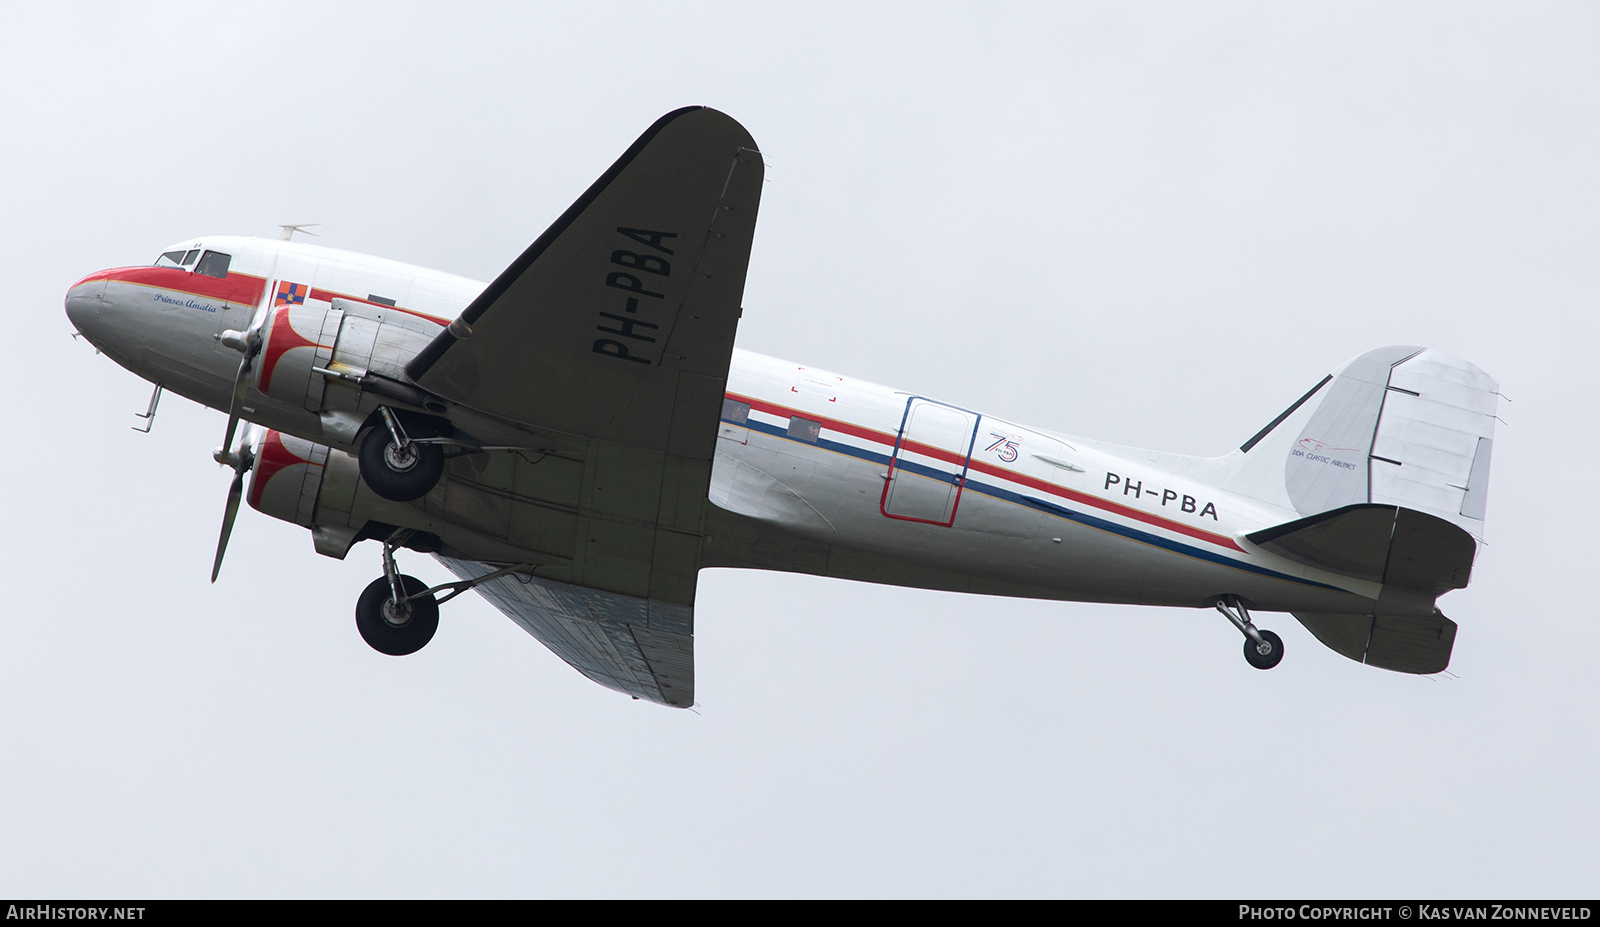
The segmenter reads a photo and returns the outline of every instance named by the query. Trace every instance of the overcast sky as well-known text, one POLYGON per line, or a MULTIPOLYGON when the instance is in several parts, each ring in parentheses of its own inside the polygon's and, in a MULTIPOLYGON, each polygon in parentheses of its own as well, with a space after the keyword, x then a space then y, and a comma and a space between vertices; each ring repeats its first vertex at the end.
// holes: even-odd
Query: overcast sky
MULTIPOLYGON (((12 325, 0 370, 11 411, 3 556, 11 605, 0 612, 0 896, 1595 896, 1600 869, 1594 568, 1595 354, 1600 266, 1600 7, 1583 3, 1041 5, 834 4, 352 4, 25 4, 0 29, 0 261, 12 325), (1471 359, 1503 385, 1487 530, 1470 586, 1440 603, 1461 626, 1449 675, 1424 679, 1366 668, 1324 649, 1287 614, 1257 617, 1286 640, 1285 662, 1267 674, 1246 667, 1238 633, 1214 612, 990 599, 772 574, 706 571, 698 586, 696 711, 639 704, 587 681, 474 594, 449 603, 434 643, 405 660, 377 656, 355 633, 352 603, 381 567, 372 543, 339 562, 316 555, 306 530, 245 510, 217 585, 206 583, 230 476, 209 459, 226 417, 169 395, 149 436, 131 432, 149 387, 70 335, 61 296, 89 271, 152 260, 165 244, 201 234, 275 235, 278 223, 319 223, 317 242, 491 280, 660 114, 690 103, 722 108, 751 130, 769 164, 738 342, 745 348, 952 401, 1043 428, 1192 454, 1226 453, 1344 360, 1380 344, 1425 344, 1471 359)), ((448 574, 409 552, 401 566, 435 583, 448 574)))

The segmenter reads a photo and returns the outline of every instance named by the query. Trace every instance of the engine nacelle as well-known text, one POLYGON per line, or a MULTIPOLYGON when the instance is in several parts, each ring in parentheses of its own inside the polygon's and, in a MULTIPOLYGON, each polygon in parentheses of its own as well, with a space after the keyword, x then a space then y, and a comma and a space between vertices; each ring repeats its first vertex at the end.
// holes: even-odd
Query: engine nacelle
POLYGON ((270 429, 258 440, 246 498, 251 506, 266 515, 310 528, 317 552, 341 560, 372 522, 382 526, 403 527, 440 534, 447 528, 420 506, 386 500, 376 495, 361 482, 358 459, 349 453, 270 429))
POLYGON ((405 384, 403 366, 437 336, 442 327, 440 322, 400 310, 335 297, 330 303, 312 302, 275 308, 264 327, 261 354, 252 377, 255 388, 272 399, 319 414, 326 438, 339 446, 350 447, 359 428, 379 405, 407 404, 422 407, 425 396, 405 384))

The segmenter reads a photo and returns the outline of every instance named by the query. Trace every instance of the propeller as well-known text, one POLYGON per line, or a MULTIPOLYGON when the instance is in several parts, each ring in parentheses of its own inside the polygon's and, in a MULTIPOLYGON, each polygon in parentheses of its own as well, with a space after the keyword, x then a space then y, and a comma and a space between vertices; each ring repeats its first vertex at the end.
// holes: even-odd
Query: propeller
POLYGON ((249 383, 255 361, 260 352, 262 339, 260 324, 245 332, 230 330, 223 332, 220 338, 224 345, 239 351, 243 354, 234 383, 224 441, 213 456, 219 463, 233 465, 229 451, 240 417, 240 412, 249 383))
POLYGON ((229 491, 210 582, 216 582, 231 532, 242 499, 245 474, 252 469, 256 461, 256 454, 254 436, 255 426, 247 426, 240 439, 238 446, 230 452, 225 447, 217 449, 214 455, 220 462, 233 468, 235 472, 229 491))
POLYGON ((267 318, 263 318, 246 331, 226 330, 220 336, 221 343, 243 354, 234 382, 224 440, 212 455, 216 461, 234 469, 235 475, 230 488, 211 578, 212 584, 216 581, 242 497, 244 476, 254 465, 256 456, 252 439, 252 425, 247 427, 237 446, 232 445, 240 418, 244 397, 248 389, 253 368, 262 346, 262 330, 267 318))

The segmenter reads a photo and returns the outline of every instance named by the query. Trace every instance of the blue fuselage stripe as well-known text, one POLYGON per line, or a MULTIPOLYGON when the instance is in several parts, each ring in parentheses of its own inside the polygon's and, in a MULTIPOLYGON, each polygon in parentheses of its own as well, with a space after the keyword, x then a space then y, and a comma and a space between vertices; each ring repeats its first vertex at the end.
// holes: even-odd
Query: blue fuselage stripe
MULTIPOLYGON (((1339 587, 1294 576, 1244 562, 1062 506, 1058 504, 974 479, 969 476, 963 484, 964 491, 976 492, 1000 500, 1031 507, 1047 514, 1195 559, 1259 575, 1323 589, 1345 592, 1339 587)), ((814 442, 789 437, 786 427, 759 422, 751 418, 744 422, 722 421, 726 425, 748 428, 759 433, 885 466, 891 461, 889 456, 852 445, 820 437, 814 442)), ((901 458, 895 461, 895 468, 948 483, 954 483, 959 474, 901 458)))

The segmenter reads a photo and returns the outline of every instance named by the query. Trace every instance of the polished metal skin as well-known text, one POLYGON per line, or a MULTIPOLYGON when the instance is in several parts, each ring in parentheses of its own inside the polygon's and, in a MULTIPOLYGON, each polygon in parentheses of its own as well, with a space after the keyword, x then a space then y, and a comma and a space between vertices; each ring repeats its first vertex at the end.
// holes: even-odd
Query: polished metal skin
MULTIPOLYGON (((677 707, 693 704, 692 608, 696 573, 708 565, 784 570, 902 585, 1007 596, 1217 608, 1244 633, 1253 666, 1276 665, 1282 642, 1255 627, 1249 611, 1292 611, 1328 646, 1357 660, 1406 672, 1434 672, 1447 666, 1456 626, 1434 608, 1438 594, 1465 586, 1483 523, 1497 384, 1470 364, 1421 347, 1378 348, 1335 371, 1261 434, 1224 458, 1202 458, 1118 447, 732 348, 760 187, 760 155, 736 122, 707 109, 665 116, 498 280, 487 286, 436 271, 295 242, 215 236, 174 244, 156 264, 89 275, 68 291, 65 310, 76 329, 109 358, 162 388, 231 414, 219 459, 234 465, 252 507, 311 529, 317 552, 341 558, 363 538, 383 541, 389 615, 416 599, 392 567, 399 546, 431 552, 487 598, 585 674, 619 691, 677 707), (383 486, 377 460, 402 471, 424 454, 444 454, 443 475, 412 499, 383 486), (263 427, 246 445, 232 447, 235 418, 263 427)), ((218 567, 237 506, 236 494, 228 509, 215 563, 218 567)))

